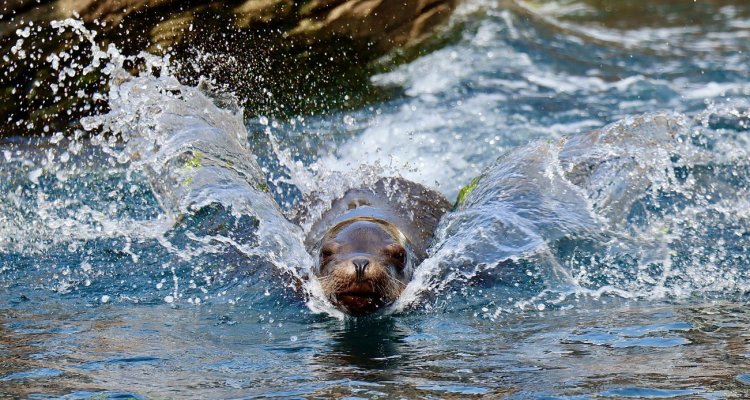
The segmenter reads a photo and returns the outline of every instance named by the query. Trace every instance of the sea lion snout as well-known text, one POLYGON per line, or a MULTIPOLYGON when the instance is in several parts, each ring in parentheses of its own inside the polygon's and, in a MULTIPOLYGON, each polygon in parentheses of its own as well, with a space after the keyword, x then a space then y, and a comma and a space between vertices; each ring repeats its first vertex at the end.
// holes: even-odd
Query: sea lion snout
POLYGON ((396 270, 384 260, 380 258, 363 258, 360 254, 353 258, 348 258, 333 260, 325 267, 326 274, 335 276, 342 280, 346 279, 353 285, 357 285, 370 284, 376 286, 382 283, 382 281, 389 279, 397 279, 396 270))
POLYGON ((351 315, 357 316, 369 314, 387 306, 397 299, 405 287, 405 281, 392 266, 380 259, 358 257, 341 260, 332 260, 325 268, 325 274, 318 277, 325 293, 331 302, 351 315))

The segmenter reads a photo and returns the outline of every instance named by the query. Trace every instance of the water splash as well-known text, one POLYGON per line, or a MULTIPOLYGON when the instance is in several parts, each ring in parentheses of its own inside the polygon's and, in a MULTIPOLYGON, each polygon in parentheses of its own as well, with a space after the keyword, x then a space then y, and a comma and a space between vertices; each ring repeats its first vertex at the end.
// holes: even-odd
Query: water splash
MULTIPOLYGON (((83 72, 99 67, 109 78, 109 92, 99 97, 108 103, 109 112, 81 120, 82 129, 69 136, 56 132, 49 141, 50 148, 42 155, 23 149, 5 151, 5 168, 17 175, 11 182, 29 182, 6 192, 9 202, 3 202, 2 218, 15 221, 2 227, 3 251, 26 257, 32 252, 53 254, 67 247, 70 252, 79 253, 84 245, 108 240, 123 244, 120 252, 130 255, 132 263, 145 270, 146 281, 134 284, 133 288, 155 283, 157 291, 166 290, 171 279, 172 292, 163 298, 171 304, 184 296, 191 303, 197 304, 216 295, 224 298, 227 283, 249 274, 251 280, 266 277, 266 296, 276 274, 281 276, 289 290, 316 293, 314 284, 298 287, 312 261, 302 245, 301 231, 286 220, 268 191, 264 176, 249 146, 242 110, 230 96, 213 93, 208 81, 195 88, 183 85, 172 75, 170 58, 148 55, 124 56, 112 45, 104 52, 99 49, 94 33, 86 29, 80 21, 69 20, 52 23, 59 30, 69 29, 89 41, 94 62, 88 66, 78 66, 83 72), (140 73, 134 77, 126 68, 135 62, 143 65, 140 73), (107 181, 113 181, 114 188, 105 195, 101 193, 107 181), (148 263, 141 259, 149 253, 159 254, 148 263), (104 176, 105 182, 91 181, 92 174, 104 176), (215 283, 219 284, 215 294, 207 291, 215 283), (143 204, 133 211, 134 198, 143 204), (226 258, 226 265, 217 264, 216 259, 226 258), (167 281, 157 277, 172 275, 167 281)), ((66 293, 91 285, 89 275, 104 275, 101 267, 83 254, 80 270, 54 275, 53 289, 66 293)), ((53 55, 48 61, 59 66, 61 56, 53 55)), ((128 275, 128 266, 124 266, 113 274, 128 275)), ((315 302, 316 296, 311 296, 311 308, 326 307, 315 302)), ((119 295, 120 300, 134 297, 124 292, 119 295)), ((72 76, 81 71, 70 69, 65 76, 72 76)), ((22 274, 23 267, 8 267, 22 274)), ((243 290, 234 290, 241 298, 243 290)))
MULTIPOLYGON (((625 70, 612 75, 583 61, 545 65, 527 42, 548 38, 548 48, 578 46, 581 35, 549 22, 533 25, 523 18, 528 9, 483 10, 487 17, 464 31, 457 43, 372 79, 375 85, 400 87, 404 96, 365 109, 324 116, 298 116, 284 122, 261 117, 246 122, 231 95, 216 94, 209 81, 190 88, 173 77, 170 58, 148 55, 124 56, 113 46, 101 51, 93 34, 77 21, 57 22, 56 28, 77 31, 91 46, 92 66, 64 67, 65 55, 53 55, 47 60, 66 76, 100 67, 110 78, 110 92, 96 95, 110 106, 110 112, 82 120, 84 129, 67 136, 58 131, 42 142, 43 152, 13 144, 3 149, 4 169, 12 179, 2 182, 5 197, 0 205, 0 249, 24 261, 25 268, 5 262, 6 283, 30 269, 32 255, 71 255, 77 268, 55 267, 44 285, 65 294, 98 281, 106 286, 138 270, 146 277, 136 285, 156 287, 157 298, 205 300, 239 281, 250 287, 230 291, 231 302, 250 292, 263 298, 278 277, 263 275, 270 270, 285 276, 284 284, 291 292, 313 262, 301 246, 301 237, 333 200, 352 187, 367 185, 384 175, 401 175, 441 189, 451 195, 505 151, 486 173, 480 186, 460 209, 446 217, 432 252, 396 310, 419 302, 429 308, 473 293, 464 287, 479 286, 480 301, 508 304, 514 307, 553 305, 579 294, 661 298, 744 291, 746 280, 737 267, 744 261, 747 216, 733 209, 746 209, 747 112, 744 100, 701 102, 713 83, 686 84, 654 74, 648 48, 625 70), (695 119, 675 113, 625 117, 651 108, 665 96, 667 107, 696 114, 695 119), (96 259, 95 243, 113 248, 112 259, 96 259), (614 118, 622 121, 591 134, 579 134, 614 118), (689 241, 713 246, 710 250, 694 252, 689 241), (549 38, 549 25, 564 35, 549 38), (135 76, 126 67, 136 64, 141 72, 135 76), (518 147, 532 136, 543 140, 518 147), (301 228, 286 221, 299 218, 301 228), (619 109, 605 100, 618 99, 619 109)), ((334 313, 319 294, 314 282, 304 286, 313 310, 334 313)), ((140 290, 126 289, 119 298, 154 298, 140 290)), ((594 39, 597 55, 613 51, 594 39)), ((743 87, 734 86, 730 93, 744 94, 743 87)))
POLYGON ((732 143, 732 135, 724 131, 705 128, 706 113, 697 122, 681 114, 661 113, 628 118, 599 130, 558 141, 535 142, 505 154, 483 173, 475 188, 458 210, 443 218, 431 259, 422 266, 414 282, 409 285, 399 307, 407 307, 430 292, 448 292, 476 280, 494 280, 504 287, 516 285, 525 290, 537 286, 538 293, 515 302, 511 300, 510 306, 525 307, 531 304, 561 304, 571 296, 613 294, 621 297, 654 299, 743 294, 750 290, 750 276, 745 272, 743 252, 749 245, 750 220, 747 213, 750 179, 750 155, 744 140, 732 143))

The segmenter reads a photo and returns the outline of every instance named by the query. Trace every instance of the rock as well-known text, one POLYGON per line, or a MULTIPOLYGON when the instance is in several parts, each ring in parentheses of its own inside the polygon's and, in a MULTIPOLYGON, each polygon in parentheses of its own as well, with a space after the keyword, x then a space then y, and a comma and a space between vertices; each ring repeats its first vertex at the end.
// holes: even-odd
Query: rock
POLYGON ((341 2, 322 0, 315 2, 315 6, 307 12, 301 21, 287 35, 311 45, 321 42, 332 41, 342 37, 348 38, 372 51, 376 54, 382 54, 394 48, 417 44, 437 25, 442 22, 449 16, 454 4, 436 0, 409 0, 403 1, 381 0, 357 0, 341 2))
MULTIPOLYGON (((90 100, 93 93, 106 89, 106 83, 96 71, 66 83, 63 89, 55 89, 60 74, 45 63, 48 55, 66 51, 82 65, 88 57, 80 49, 83 41, 71 34, 59 34, 50 27, 50 21, 77 17, 89 28, 98 32, 97 40, 102 47, 112 42, 127 55, 145 50, 156 54, 169 52, 192 68, 182 73, 186 79, 203 74, 225 83, 231 90, 246 91, 249 99, 258 97, 254 91, 273 92, 274 105, 265 100, 250 101, 249 111, 268 111, 263 108, 294 108, 294 104, 279 104, 280 101, 292 101, 313 88, 323 91, 343 69, 364 65, 396 48, 409 48, 420 44, 436 27, 448 19, 458 0, 313 0, 297 2, 291 0, 197 1, 155 0, 9 0, 0 5, 0 47, 5 57, 0 60, 0 134, 20 134, 25 130, 34 131, 44 124, 60 125, 62 120, 72 120, 81 115, 99 111, 105 106, 90 100), (11 51, 18 43, 17 30, 31 27, 31 31, 21 45, 25 58, 11 51), (311 73, 326 76, 323 80, 311 77, 311 73)), ((305 99, 302 103, 318 101, 305 99)))
POLYGON ((236 7, 233 11, 236 16, 235 25, 240 29, 244 29, 261 24, 269 24, 275 21, 280 21, 289 18, 294 10, 295 6, 293 0, 248 0, 236 7))

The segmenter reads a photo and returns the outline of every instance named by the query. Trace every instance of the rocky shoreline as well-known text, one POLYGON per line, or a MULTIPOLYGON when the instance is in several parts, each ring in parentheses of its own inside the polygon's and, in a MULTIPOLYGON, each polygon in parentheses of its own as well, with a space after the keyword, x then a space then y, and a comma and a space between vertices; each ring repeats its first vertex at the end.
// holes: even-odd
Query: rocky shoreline
POLYGON ((34 133, 46 125, 56 129, 66 120, 101 110, 104 106, 91 100, 92 94, 106 90, 106 82, 94 71, 67 83, 61 92, 50 89, 59 83, 57 73, 45 61, 49 54, 68 53, 77 64, 85 64, 87 55, 80 50, 82 40, 74 35, 60 34, 49 26, 51 21, 75 17, 98 33, 97 40, 102 47, 113 44, 125 54, 134 54, 143 50, 156 54, 170 53, 183 67, 179 77, 189 80, 202 75, 234 89, 246 102, 250 112, 275 112, 286 105, 288 111, 310 107, 309 100, 294 102, 302 94, 340 88, 343 82, 335 77, 351 75, 351 67, 359 67, 395 49, 416 47, 447 20, 458 0, 313 0, 298 2, 290 0, 207 1, 147 0, 58 0, 54 1, 12 0, 0 6, 0 45, 4 56, 0 61, 0 135, 34 133), (19 32, 30 27, 22 45, 18 47, 19 32), (24 56, 19 58, 19 47, 24 56), (268 92, 269 96, 256 96, 268 92))

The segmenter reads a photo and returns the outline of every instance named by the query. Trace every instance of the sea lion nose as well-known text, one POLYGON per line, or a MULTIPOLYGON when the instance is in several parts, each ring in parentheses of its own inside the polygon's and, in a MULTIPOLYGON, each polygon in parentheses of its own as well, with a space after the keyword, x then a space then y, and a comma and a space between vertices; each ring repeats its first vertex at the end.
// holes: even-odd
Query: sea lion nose
POLYGON ((358 281, 362 280, 364 277, 364 273, 366 268, 369 264, 369 260, 363 258, 359 258, 357 259, 353 259, 352 262, 355 268, 356 277, 358 281))

